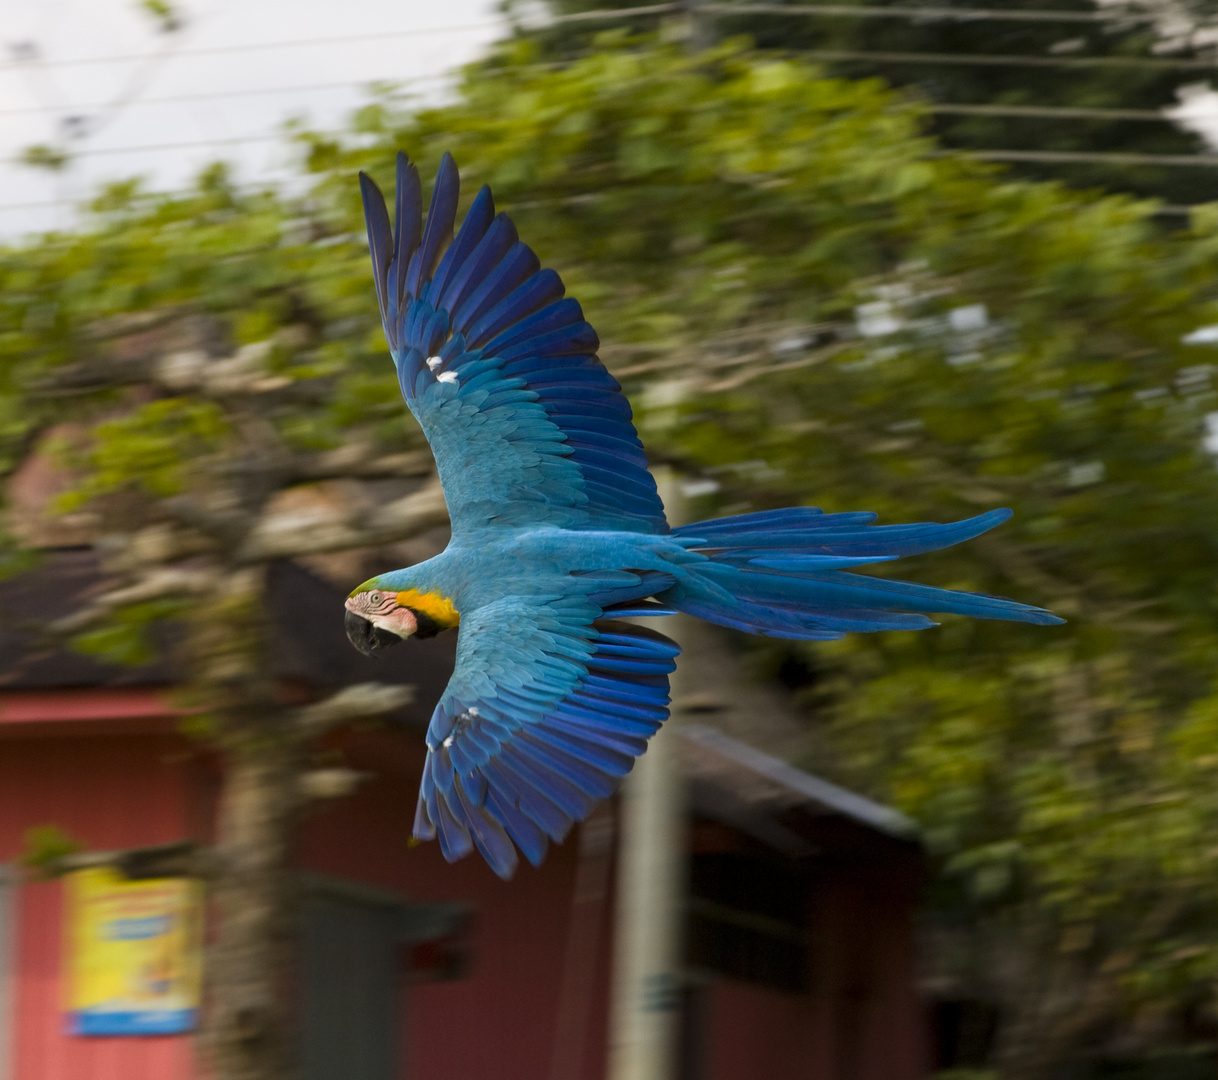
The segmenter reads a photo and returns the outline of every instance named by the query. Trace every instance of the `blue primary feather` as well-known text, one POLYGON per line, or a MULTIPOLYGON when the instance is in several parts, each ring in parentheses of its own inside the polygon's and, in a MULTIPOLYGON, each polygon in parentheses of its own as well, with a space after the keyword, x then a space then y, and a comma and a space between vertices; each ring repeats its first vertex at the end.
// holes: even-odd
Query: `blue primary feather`
POLYGON ((877 525, 873 512, 825 513, 809 506, 745 514, 669 529, 626 398, 596 356, 600 339, 553 270, 544 269, 484 186, 453 235, 460 190, 456 165, 444 155, 425 220, 418 173, 400 154, 393 223, 377 186, 360 174, 378 303, 404 398, 432 447, 453 526, 450 546, 433 560, 382 575, 364 587, 444 596, 461 613, 456 667, 431 721, 413 831, 421 839, 437 839, 449 861, 477 850, 499 876, 511 877, 520 853, 535 866, 597 799, 609 796, 668 715, 669 679, 679 648, 660 634, 614 619, 685 612, 731 628, 782 638, 830 641, 847 633, 921 629, 934 625, 927 613, 944 612, 1046 625, 1061 621, 1047 611, 1008 600, 853 573, 852 569, 957 544, 1005 521, 1011 512, 999 509, 960 522, 877 525))
MULTIPOLYGON (((396 270, 392 278, 395 309, 400 309, 405 292, 405 268, 419 241, 422 224, 421 219, 421 185, 417 170, 402 154, 397 158, 395 205, 395 222, 393 244, 394 261, 396 270)), ((369 204, 368 194, 365 190, 364 199, 366 209, 369 204)))
MULTIPOLYGON (((459 192, 459 178, 455 163, 450 155, 445 153, 441 160, 421 242, 411 255, 405 279, 405 291, 415 297, 422 297, 421 286, 430 279, 436 258, 442 247, 452 235, 459 192)), ((413 218, 413 208, 410 212, 413 218)))
POLYGON ((538 271, 493 306, 466 331, 470 341, 477 345, 483 344, 517 321, 526 317, 545 305, 562 297, 564 290, 561 280, 555 271, 547 268, 538 271))
MULTIPOLYGON (((518 238, 514 225, 506 215, 500 214, 495 218, 476 248, 464 262, 457 265, 450 274, 438 301, 439 305, 455 313, 454 325, 462 325, 460 314, 464 300, 500 263, 517 242, 518 238)), ((490 198, 489 189, 484 189, 490 198)))
POLYGON ((457 308, 454 317, 454 326, 460 331, 465 332, 472 322, 538 271, 540 264, 535 254, 523 243, 516 241, 496 266, 457 308))
POLYGON ((443 255, 434 275, 423 293, 423 299, 434 306, 451 310, 451 305, 440 305, 440 298, 454 269, 463 267, 468 258, 482 241, 495 216, 493 200, 489 187, 483 186, 468 211, 459 235, 443 255))

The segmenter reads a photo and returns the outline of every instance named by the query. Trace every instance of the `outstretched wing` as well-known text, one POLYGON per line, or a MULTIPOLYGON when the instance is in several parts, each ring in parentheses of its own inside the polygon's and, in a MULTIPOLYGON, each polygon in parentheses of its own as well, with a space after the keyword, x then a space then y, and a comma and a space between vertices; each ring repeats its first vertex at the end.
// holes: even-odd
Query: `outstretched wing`
POLYGON ((360 180, 380 311, 404 398, 432 447, 455 533, 498 524, 551 524, 574 529, 618 529, 651 533, 667 532, 663 509, 633 424, 631 409, 618 384, 597 359, 598 337, 553 270, 543 269, 505 214, 496 215, 489 188, 482 187, 453 239, 460 178, 449 154, 442 158, 425 226, 422 221, 420 180, 413 165, 400 153, 397 160, 396 223, 392 227, 383 197, 373 180, 361 173, 360 180))
POLYGON ((665 636, 632 624, 601 620, 602 607, 582 597, 509 597, 463 615, 454 673, 432 718, 427 735, 428 749, 414 827, 418 839, 439 838, 444 856, 451 862, 477 849, 500 877, 509 878, 517 866, 516 846, 534 866, 542 862, 549 840, 560 841, 575 821, 585 818, 595 800, 609 796, 668 714, 668 678, 680 648, 665 636))

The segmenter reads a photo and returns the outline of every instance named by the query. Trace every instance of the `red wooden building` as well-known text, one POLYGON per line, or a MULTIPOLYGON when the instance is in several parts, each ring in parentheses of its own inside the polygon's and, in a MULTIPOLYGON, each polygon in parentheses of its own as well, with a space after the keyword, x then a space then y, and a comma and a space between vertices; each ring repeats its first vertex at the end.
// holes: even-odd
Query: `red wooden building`
MULTIPOLYGON (((422 728, 447 674, 449 641, 421 642, 376 665, 351 651, 342 635, 340 597, 296 566, 278 568, 278 618, 311 632, 286 635, 280 675, 319 689, 379 677, 417 684, 417 700, 398 726, 345 732, 329 750, 370 777, 354 796, 320 806, 304 828, 298 859, 304 889, 298 986, 301 1069, 306 1080, 466 1080, 598 1080, 605 1075, 614 916, 613 806, 552 851, 539 871, 525 865, 512 882, 502 883, 475 857, 449 867, 434 844, 411 846, 408 839, 423 752, 422 728)), ((681 1019, 681 1080, 914 1080, 925 1075, 924 1022, 917 994, 911 912, 923 860, 906 821, 894 812, 811 776, 708 726, 687 721, 680 740, 688 779, 688 864, 681 1019)), ((28 828, 54 824, 97 850, 207 837, 219 779, 213 759, 180 733, 167 697, 173 674, 154 665, 120 671, 62 652, 30 653, 22 627, 9 619, 0 630, 0 861, 9 867, 0 884, 0 1080, 186 1080, 197 1075, 190 1036, 87 1037, 69 1034, 64 1018, 62 885, 24 882, 14 868, 28 828)), ((0 608, 49 614, 97 576, 90 554, 61 550, 33 575, 0 585, 0 608)), ((721 720, 704 702, 691 705, 721 720)))

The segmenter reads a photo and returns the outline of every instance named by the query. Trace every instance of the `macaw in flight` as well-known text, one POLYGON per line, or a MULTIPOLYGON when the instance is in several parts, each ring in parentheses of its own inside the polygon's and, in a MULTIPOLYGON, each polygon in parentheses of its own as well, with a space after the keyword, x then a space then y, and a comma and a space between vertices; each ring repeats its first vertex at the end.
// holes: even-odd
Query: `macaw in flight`
POLYGON ((355 588, 346 602, 345 627, 352 644, 367 655, 410 638, 459 628, 455 669, 431 720, 413 835, 438 840, 449 862, 478 850, 502 879, 514 874, 518 848, 534 866, 627 773, 668 714, 668 678, 680 648, 665 636, 622 619, 684 612, 723 626, 775 637, 832 641, 849 633, 935 626, 925 612, 945 612, 1047 625, 1062 621, 1048 611, 1013 601, 855 574, 852 569, 965 541, 1009 519, 1010 510, 995 510, 952 524, 873 525, 873 512, 827 513, 808 507, 763 511, 670 528, 621 387, 597 359, 598 337, 553 270, 543 268, 483 186, 453 236, 459 189, 458 169, 447 153, 441 162, 424 224, 419 174, 404 154, 398 154, 395 223, 391 223, 381 191, 365 173, 360 180, 379 308, 402 394, 432 447, 451 519, 451 540, 440 556, 380 575, 355 588))

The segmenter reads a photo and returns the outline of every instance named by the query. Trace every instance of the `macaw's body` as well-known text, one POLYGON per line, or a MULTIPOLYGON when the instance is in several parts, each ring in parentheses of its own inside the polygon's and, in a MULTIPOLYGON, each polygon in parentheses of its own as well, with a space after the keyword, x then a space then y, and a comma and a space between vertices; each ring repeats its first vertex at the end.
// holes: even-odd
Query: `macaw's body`
POLYGON ((753 513, 670 529, 621 389, 595 357, 598 339, 554 272, 543 269, 504 215, 495 216, 489 189, 482 189, 453 237, 459 178, 449 156, 442 163, 424 227, 418 173, 399 155, 394 228, 376 185, 361 175, 378 301, 403 395, 432 446, 452 521, 452 542, 437 558, 366 581, 347 598, 347 634, 362 652, 459 627, 456 668, 432 720, 414 831, 421 840, 437 836, 450 861, 478 849, 501 877, 513 874, 518 847, 533 864, 619 782, 668 714, 668 678, 679 650, 671 640, 622 618, 685 612, 725 626, 777 637, 830 640, 848 633, 932 627, 927 611, 1047 624, 1061 621, 1047 611, 1006 600, 854 574, 850 568, 933 550, 971 538, 1010 517, 1001 509, 959 523, 876 526, 871 512, 829 514, 807 507, 753 513))

